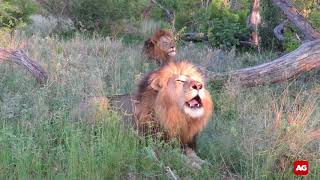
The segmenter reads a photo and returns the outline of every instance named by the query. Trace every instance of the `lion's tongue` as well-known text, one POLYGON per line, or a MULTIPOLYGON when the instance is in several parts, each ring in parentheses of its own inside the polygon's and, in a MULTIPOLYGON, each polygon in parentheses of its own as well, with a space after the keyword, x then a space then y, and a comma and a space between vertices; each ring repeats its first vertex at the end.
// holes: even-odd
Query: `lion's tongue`
POLYGON ((190 105, 188 106, 193 107, 197 107, 199 103, 197 100, 193 99, 187 103, 190 105))

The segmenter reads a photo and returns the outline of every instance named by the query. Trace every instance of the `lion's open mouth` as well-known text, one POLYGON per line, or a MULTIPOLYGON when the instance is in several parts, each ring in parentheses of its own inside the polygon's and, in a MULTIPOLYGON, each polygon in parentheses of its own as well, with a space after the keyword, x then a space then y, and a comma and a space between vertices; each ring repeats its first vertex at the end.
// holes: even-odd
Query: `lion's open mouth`
POLYGON ((175 56, 176 55, 176 51, 174 50, 171 51, 167 54, 170 56, 175 56))
POLYGON ((199 95, 197 95, 197 96, 190 100, 191 101, 186 102, 186 105, 190 108, 198 108, 202 107, 201 97, 200 99, 199 95))

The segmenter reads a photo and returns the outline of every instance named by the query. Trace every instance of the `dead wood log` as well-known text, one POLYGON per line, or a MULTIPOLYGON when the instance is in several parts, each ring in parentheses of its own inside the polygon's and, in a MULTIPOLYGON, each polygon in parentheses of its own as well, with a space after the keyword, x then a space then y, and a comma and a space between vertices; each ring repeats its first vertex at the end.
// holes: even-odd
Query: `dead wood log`
POLYGON ((48 78, 47 72, 42 68, 40 64, 33 60, 28 57, 23 49, 1 49, 0 47, 0 62, 2 62, 6 60, 10 60, 16 63, 25 67, 36 79, 40 84, 45 84, 48 78))
POLYGON ((259 47, 259 39, 258 26, 259 26, 261 22, 260 9, 260 0, 253 0, 253 3, 251 13, 249 20, 249 25, 251 32, 251 41, 254 46, 259 47))
POLYGON ((320 67, 320 39, 312 41, 303 44, 296 50, 277 59, 273 61, 256 66, 233 71, 224 73, 215 73, 207 70, 203 67, 199 67, 203 74, 207 82, 218 81, 237 81, 240 85, 249 87, 252 86, 263 85, 280 82, 287 80, 296 76, 300 74, 311 70, 320 67))
POLYGON ((291 22, 304 34, 304 39, 307 40, 312 40, 319 39, 320 37, 320 33, 315 30, 311 25, 298 11, 292 4, 293 3, 289 1, 291 0, 273 0, 273 3, 280 8, 291 22))
POLYGON ((208 36, 204 33, 199 33, 189 32, 191 33, 186 33, 182 34, 181 39, 187 41, 208 41, 208 36))
POLYGON ((284 27, 287 23, 288 21, 286 20, 284 21, 275 27, 273 31, 275 36, 280 42, 284 41, 284 27))

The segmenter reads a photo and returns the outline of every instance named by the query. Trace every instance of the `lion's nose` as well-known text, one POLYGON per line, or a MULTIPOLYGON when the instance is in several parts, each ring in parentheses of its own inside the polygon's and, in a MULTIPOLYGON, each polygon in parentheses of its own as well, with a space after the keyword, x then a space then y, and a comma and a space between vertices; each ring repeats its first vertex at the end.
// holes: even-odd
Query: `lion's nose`
POLYGON ((201 90, 203 86, 202 83, 201 83, 197 81, 191 81, 191 88, 197 90, 201 90))

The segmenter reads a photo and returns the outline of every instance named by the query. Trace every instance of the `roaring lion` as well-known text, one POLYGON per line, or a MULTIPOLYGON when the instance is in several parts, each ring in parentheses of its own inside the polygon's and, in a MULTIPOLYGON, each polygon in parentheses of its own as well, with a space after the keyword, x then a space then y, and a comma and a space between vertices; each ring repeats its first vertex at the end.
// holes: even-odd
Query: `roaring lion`
POLYGON ((176 46, 174 40, 174 38, 172 32, 165 30, 160 30, 156 32, 155 33, 155 34, 147 40, 145 41, 143 49, 143 53, 147 56, 148 59, 152 59, 157 61, 159 65, 160 64, 163 65, 169 63, 167 62, 175 61, 176 51, 176 46))
POLYGON ((165 139, 178 138, 183 146, 183 147, 195 149, 196 142, 195 144, 196 137, 206 125, 212 112, 213 105, 210 94, 205 88, 204 80, 201 74, 191 63, 184 62, 175 63, 171 62, 166 65, 146 75, 139 85, 136 97, 135 110, 135 119, 139 132, 145 133, 147 132, 156 133, 160 132, 163 133, 165 139))

